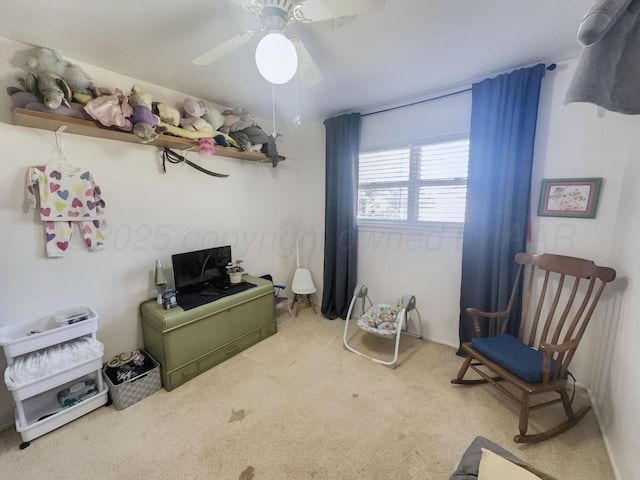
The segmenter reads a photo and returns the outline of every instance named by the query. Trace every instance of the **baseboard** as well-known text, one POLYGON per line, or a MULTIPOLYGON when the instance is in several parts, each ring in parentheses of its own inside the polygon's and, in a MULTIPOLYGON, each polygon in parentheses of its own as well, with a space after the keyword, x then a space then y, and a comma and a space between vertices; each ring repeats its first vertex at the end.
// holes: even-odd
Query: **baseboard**
POLYGON ((605 449, 611 465, 615 479, 618 480, 622 480, 612 454, 612 450, 608 436, 604 433, 603 424, 602 418, 597 405, 592 395, 591 390, 582 384, 576 383, 576 386, 582 388, 586 391, 600 431, 601 436, 605 445, 605 449))
POLYGON ((450 347, 456 350, 457 351, 460 345, 456 344, 452 344, 432 337, 424 336, 423 334, 422 340, 425 340, 434 343, 450 347))
POLYGON ((3 431, 14 427, 15 423, 13 421, 11 422, 6 424, 0 425, 0 431, 3 431))

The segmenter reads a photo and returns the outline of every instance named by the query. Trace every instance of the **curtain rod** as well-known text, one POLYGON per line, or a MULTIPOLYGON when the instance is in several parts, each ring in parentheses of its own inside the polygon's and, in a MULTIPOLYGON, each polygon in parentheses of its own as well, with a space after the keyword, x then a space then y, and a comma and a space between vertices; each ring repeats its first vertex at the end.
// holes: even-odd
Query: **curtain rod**
MULTIPOLYGON (((405 108, 433 101, 468 92, 472 90, 471 88, 464 89, 452 92, 438 96, 413 102, 384 109, 367 113, 361 114, 362 117, 368 116, 395 110, 398 109, 405 108)), ((557 65, 553 63, 546 66, 546 71, 552 71, 556 69, 557 65)))

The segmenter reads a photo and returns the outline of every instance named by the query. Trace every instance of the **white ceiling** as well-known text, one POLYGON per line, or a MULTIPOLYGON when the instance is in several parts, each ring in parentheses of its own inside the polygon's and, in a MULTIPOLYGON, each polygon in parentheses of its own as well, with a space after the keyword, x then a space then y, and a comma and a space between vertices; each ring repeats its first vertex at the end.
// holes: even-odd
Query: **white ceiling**
MULTIPOLYGON (((292 23, 286 30, 301 38, 323 74, 324 80, 313 88, 292 82, 274 88, 278 117, 293 119, 297 105, 301 117, 325 118, 339 113, 421 97, 524 65, 561 60, 578 55, 580 48, 576 39, 577 27, 593 0, 387 0, 385 9, 359 15, 349 21, 329 21, 307 24, 292 23)), ((229 0, 111 0, 107 1, 47 0, 2 0, 0 36, 28 44, 54 48, 67 57, 227 106, 242 106, 265 118, 272 117, 271 86, 258 74, 253 58, 258 36, 222 59, 208 66, 193 66, 191 59, 237 33, 260 28, 257 18, 229 0)))

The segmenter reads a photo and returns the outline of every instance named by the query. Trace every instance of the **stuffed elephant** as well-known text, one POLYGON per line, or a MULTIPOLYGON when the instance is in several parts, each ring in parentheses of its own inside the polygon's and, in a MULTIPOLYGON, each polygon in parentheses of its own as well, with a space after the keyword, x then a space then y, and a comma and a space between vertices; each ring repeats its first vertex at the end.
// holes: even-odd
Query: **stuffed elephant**
POLYGON ((585 15, 579 27, 578 35, 578 39, 581 45, 586 46, 592 45, 602 38, 625 12, 629 6, 632 0, 595 0, 590 8, 585 15))
POLYGON ((56 50, 41 47, 37 47, 31 52, 25 64, 26 70, 41 75, 47 73, 58 75, 63 78, 73 92, 77 92, 87 94, 92 94, 93 83, 91 79, 80 67, 65 60, 62 57, 56 50))
POLYGON ((48 108, 45 104, 41 103, 36 95, 16 87, 7 87, 6 90, 11 99, 11 105, 14 109, 17 108, 53 114, 58 115, 85 120, 91 120, 91 117, 84 113, 82 104, 74 102, 70 102, 70 108, 63 105, 53 109, 48 108))
POLYGON ((24 81, 26 90, 32 93, 44 104, 50 109, 54 109, 63 105, 69 108, 72 95, 72 91, 64 79, 57 75, 53 74, 44 74, 38 75, 34 73, 29 73, 24 81))
POLYGON ((566 92, 563 104, 578 102, 589 102, 613 112, 635 115, 640 115, 640 91, 638 87, 640 80, 640 17, 640 0, 594 0, 592 6, 586 13, 579 27, 578 40, 584 47, 581 53, 576 70, 566 92))

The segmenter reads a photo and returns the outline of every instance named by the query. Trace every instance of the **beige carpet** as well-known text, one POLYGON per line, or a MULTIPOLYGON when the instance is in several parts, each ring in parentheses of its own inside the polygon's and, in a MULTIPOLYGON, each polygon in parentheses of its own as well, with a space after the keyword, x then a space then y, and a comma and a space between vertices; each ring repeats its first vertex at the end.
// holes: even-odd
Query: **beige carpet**
MULTIPOLYGON (((0 478, 5 479, 172 479, 274 480, 291 479, 447 479, 471 440, 481 434, 558 479, 605 480, 614 478, 592 411, 573 430, 539 445, 518 445, 511 441, 517 431, 518 415, 514 404, 487 386, 462 387, 449 384, 462 362, 449 347, 403 336, 399 365, 394 371, 342 349, 343 320, 329 321, 305 308, 297 319, 281 324, 279 333, 170 392, 162 390, 122 411, 106 406, 33 441, 27 449, 19 450, 21 436, 11 429, 0 432, 0 478)), ((392 343, 354 329, 352 341, 391 353, 392 343)), ((533 412, 534 421, 542 412, 533 412)))

